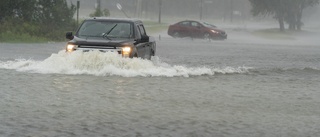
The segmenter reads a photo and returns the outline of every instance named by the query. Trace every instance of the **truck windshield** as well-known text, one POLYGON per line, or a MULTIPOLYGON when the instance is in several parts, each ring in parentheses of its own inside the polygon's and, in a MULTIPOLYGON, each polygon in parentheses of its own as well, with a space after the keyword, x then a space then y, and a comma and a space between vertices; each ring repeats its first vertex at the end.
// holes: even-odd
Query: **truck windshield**
POLYGON ((125 22, 104 21, 99 21, 91 20, 89 21, 85 21, 80 28, 78 32, 78 36, 89 37, 98 37, 117 38, 132 38, 133 33, 133 29, 131 23, 125 22))

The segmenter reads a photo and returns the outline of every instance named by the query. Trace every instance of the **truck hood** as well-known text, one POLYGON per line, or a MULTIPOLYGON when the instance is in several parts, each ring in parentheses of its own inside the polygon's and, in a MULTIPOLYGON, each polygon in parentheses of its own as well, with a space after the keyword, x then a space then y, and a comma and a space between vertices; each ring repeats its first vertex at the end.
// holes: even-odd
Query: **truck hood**
POLYGON ((96 46, 113 47, 118 47, 122 45, 124 43, 133 43, 135 42, 134 39, 117 39, 113 38, 109 39, 101 37, 80 37, 74 36, 74 39, 68 42, 74 44, 81 46, 81 45, 86 46, 96 46))

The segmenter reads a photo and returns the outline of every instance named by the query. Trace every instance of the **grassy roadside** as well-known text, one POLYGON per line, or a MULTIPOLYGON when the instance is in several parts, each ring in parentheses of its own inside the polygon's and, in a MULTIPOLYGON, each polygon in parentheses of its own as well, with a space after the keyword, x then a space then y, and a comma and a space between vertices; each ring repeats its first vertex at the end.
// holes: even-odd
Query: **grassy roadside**
POLYGON ((5 43, 3 42, 8 43, 44 43, 50 41, 49 39, 41 37, 38 37, 32 36, 26 33, 16 34, 15 34, 11 32, 3 32, 5 33, 0 33, 0 42, 5 43))
POLYGON ((143 21, 147 34, 154 34, 159 32, 166 31, 168 27, 168 24, 164 23, 160 23, 151 21, 143 21))
MULTIPOLYGON (((0 43, 46 43, 54 40, 52 40, 42 37, 38 37, 32 36, 26 33, 16 34, 15 34, 11 32, 2 32, 4 33, 0 33, 0 43)), ((276 40, 294 40, 295 38, 295 34, 300 33, 301 32, 295 31, 290 31, 280 32, 279 29, 261 29, 263 30, 258 30, 251 32, 252 35, 267 39, 276 40)), ((144 21, 146 32, 150 35, 165 31, 168 29, 168 24, 162 23, 153 22, 149 21, 144 21)), ((59 36, 64 37, 65 33, 64 33, 59 36)), ((58 42, 63 42, 61 41, 55 41, 58 42)))
MULTIPOLYGON (((55 40, 52 40, 42 37, 31 36, 30 34, 21 32, 20 34, 16 34, 9 31, 5 32, 0 32, 0 43, 46 43, 50 41, 54 41, 55 40)), ((148 35, 153 34, 167 30, 168 26, 168 24, 155 22, 151 21, 143 21, 143 22, 148 35)), ((57 37, 60 37, 60 35, 63 39, 65 35, 65 33, 62 33, 57 37)), ((57 42, 63 42, 61 41, 56 41, 57 42)))
POLYGON ((281 40, 293 40, 295 39, 294 35, 298 32, 296 31, 291 31, 287 30, 284 32, 280 32, 280 30, 276 28, 272 28, 274 29, 267 29, 257 30, 252 32, 253 35, 258 36, 262 38, 268 39, 281 40))

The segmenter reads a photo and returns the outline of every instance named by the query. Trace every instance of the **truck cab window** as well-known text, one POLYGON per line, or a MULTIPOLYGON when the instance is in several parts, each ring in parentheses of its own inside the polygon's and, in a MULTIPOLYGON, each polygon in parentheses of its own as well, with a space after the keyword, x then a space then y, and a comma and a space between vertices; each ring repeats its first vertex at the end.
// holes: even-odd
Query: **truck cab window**
POLYGON ((141 36, 143 35, 147 35, 146 34, 144 27, 142 25, 138 25, 138 26, 141 36))

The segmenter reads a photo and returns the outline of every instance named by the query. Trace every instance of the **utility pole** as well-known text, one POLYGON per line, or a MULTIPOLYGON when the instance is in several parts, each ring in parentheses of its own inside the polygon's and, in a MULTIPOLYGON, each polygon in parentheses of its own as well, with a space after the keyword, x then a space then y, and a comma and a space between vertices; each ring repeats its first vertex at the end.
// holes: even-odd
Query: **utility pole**
POLYGON ((202 14, 203 10, 203 0, 200 0, 200 20, 202 20, 202 19, 203 14, 202 16, 203 12, 202 14))
POLYGON ((97 4, 96 9, 100 10, 101 8, 101 0, 97 0, 97 4))
POLYGON ((79 24, 79 11, 80 5, 80 1, 78 0, 77 3, 77 23, 75 29, 77 29, 79 24))
POLYGON ((136 10, 136 17, 140 18, 141 17, 142 5, 142 0, 137 0, 137 1, 136 5, 137 3, 136 7, 137 5, 136 10))
POLYGON ((161 23, 161 14, 162 4, 162 0, 159 0, 159 14, 158 23, 161 23))
POLYGON ((234 6, 233 8, 233 6, 234 0, 230 0, 230 11, 231 9, 230 16, 230 21, 233 22, 234 6))
POLYGON ((223 22, 226 22, 227 18, 228 11, 228 7, 227 4, 228 6, 227 1, 223 1, 223 10, 224 8, 223 13, 223 22))

